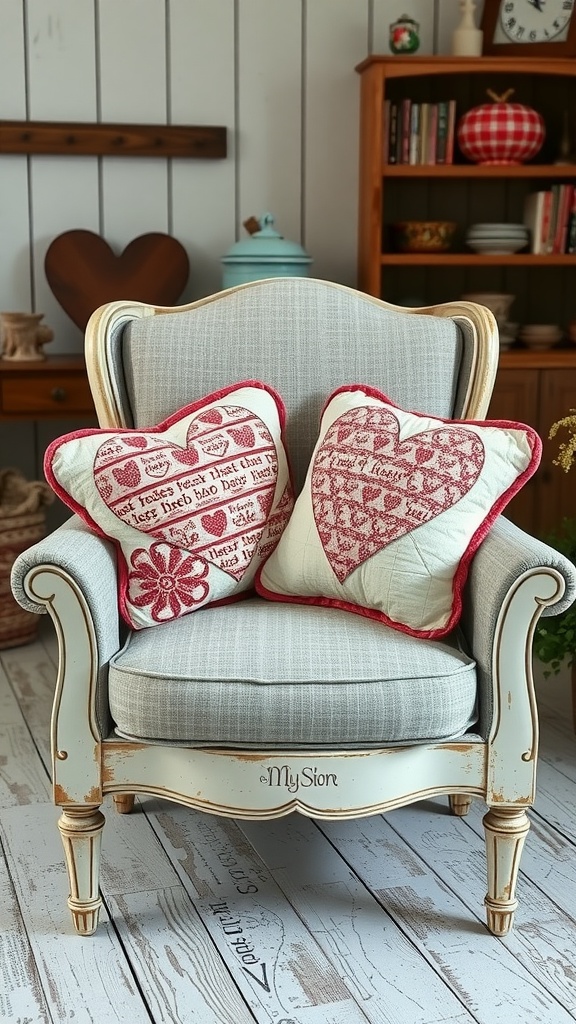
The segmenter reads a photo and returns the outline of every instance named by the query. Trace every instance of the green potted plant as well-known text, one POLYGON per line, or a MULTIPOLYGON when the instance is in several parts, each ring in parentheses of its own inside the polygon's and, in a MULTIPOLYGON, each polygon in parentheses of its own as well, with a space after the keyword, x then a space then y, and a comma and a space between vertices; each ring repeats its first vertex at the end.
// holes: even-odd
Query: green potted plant
MULTIPOLYGON (((540 619, 536 628, 534 644, 534 653, 545 666, 544 676, 548 677, 552 674, 557 674, 565 663, 572 669, 572 692, 574 727, 576 732, 576 602, 562 614, 552 617, 540 619)), ((568 415, 552 425, 549 434, 550 439, 555 437, 560 429, 567 429, 568 441, 560 443, 557 458, 552 461, 568 473, 576 461, 576 409, 571 409, 568 415)), ((565 517, 557 530, 545 537, 545 541, 562 553, 576 565, 576 517, 565 517)))

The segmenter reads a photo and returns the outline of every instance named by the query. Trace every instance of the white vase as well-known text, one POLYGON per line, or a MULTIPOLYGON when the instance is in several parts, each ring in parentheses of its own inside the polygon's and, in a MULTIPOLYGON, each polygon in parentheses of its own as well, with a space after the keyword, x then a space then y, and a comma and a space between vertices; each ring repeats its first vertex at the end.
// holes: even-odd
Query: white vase
POLYGON ((476 5, 475 0, 459 0, 462 17, 460 23, 454 31, 452 37, 452 56, 482 56, 483 32, 476 27, 474 16, 476 5))

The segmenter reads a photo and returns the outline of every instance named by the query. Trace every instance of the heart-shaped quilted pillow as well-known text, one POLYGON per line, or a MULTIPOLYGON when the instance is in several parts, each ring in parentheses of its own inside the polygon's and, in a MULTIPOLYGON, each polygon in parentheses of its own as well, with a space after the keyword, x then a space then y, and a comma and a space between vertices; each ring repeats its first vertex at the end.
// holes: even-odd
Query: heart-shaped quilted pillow
POLYGON ((235 598, 252 586, 256 569, 275 547, 292 509, 292 492, 282 437, 284 409, 277 393, 255 381, 228 388, 183 409, 158 426, 147 430, 82 430, 60 437, 48 447, 45 458, 45 474, 56 493, 97 532, 115 541, 119 552, 119 606, 127 622, 136 629, 182 616, 210 602, 235 598))
POLYGON ((161 233, 150 233, 137 237, 118 256, 102 237, 90 231, 81 229, 68 231, 58 236, 50 245, 45 256, 45 271, 48 282, 57 300, 78 327, 83 331, 92 312, 102 304, 119 299, 135 300, 157 305, 173 305, 178 301, 187 283, 189 271, 189 260, 185 249, 174 237, 161 233))
POLYGON ((411 634, 430 638, 442 636, 453 628, 461 614, 461 594, 471 558, 498 514, 538 466, 541 442, 531 427, 510 421, 447 421, 401 410, 382 394, 368 387, 340 388, 329 400, 323 414, 320 433, 303 490, 278 547, 257 575, 256 589, 267 598, 330 605, 372 617, 411 634))

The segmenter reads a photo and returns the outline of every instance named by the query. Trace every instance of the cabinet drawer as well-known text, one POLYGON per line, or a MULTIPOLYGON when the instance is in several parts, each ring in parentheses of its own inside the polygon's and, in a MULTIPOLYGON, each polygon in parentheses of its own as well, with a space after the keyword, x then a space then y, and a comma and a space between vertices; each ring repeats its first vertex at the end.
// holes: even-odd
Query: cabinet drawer
POLYGON ((69 414, 94 414, 94 408, 87 379, 84 374, 74 374, 57 376, 41 375, 3 380, 1 386, 1 408, 3 413, 26 415, 30 416, 51 414, 65 416, 69 414))

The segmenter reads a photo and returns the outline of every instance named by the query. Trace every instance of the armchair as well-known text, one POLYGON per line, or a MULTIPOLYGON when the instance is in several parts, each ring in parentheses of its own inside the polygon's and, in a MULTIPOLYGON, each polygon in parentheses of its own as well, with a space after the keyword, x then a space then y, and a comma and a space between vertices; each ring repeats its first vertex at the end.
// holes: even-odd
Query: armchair
MULTIPOLYGON (((539 726, 531 671, 531 643, 538 616, 563 611, 576 595, 575 569, 560 555, 499 516, 473 558, 464 591, 460 626, 440 641, 416 637, 341 609, 268 601, 259 596, 198 610, 179 619, 132 632, 119 619, 115 548, 74 516, 59 529, 19 557, 13 567, 13 592, 25 609, 51 614, 58 635, 60 659, 52 722, 53 784, 70 879, 70 907, 77 932, 90 935, 99 923, 98 854, 104 818, 99 808, 105 795, 112 793, 118 812, 130 812, 135 793, 151 793, 210 813, 249 819, 269 819, 296 811, 316 818, 350 818, 379 813, 436 794, 447 794, 453 814, 465 815, 474 796, 486 801, 487 919, 489 931, 501 936, 510 929, 517 904, 515 890, 520 854, 529 825, 526 811, 534 799, 539 726)), ((280 392, 287 406, 286 440, 297 494, 303 483, 326 397, 342 384, 360 381, 383 391, 401 406, 443 417, 478 419, 486 416, 497 366, 499 342, 491 312, 470 302, 453 302, 417 310, 396 307, 346 287, 318 280, 291 278, 252 282, 177 308, 156 308, 135 302, 112 302, 95 311, 85 332, 88 374, 101 427, 146 428, 204 395, 255 376, 280 392)))

